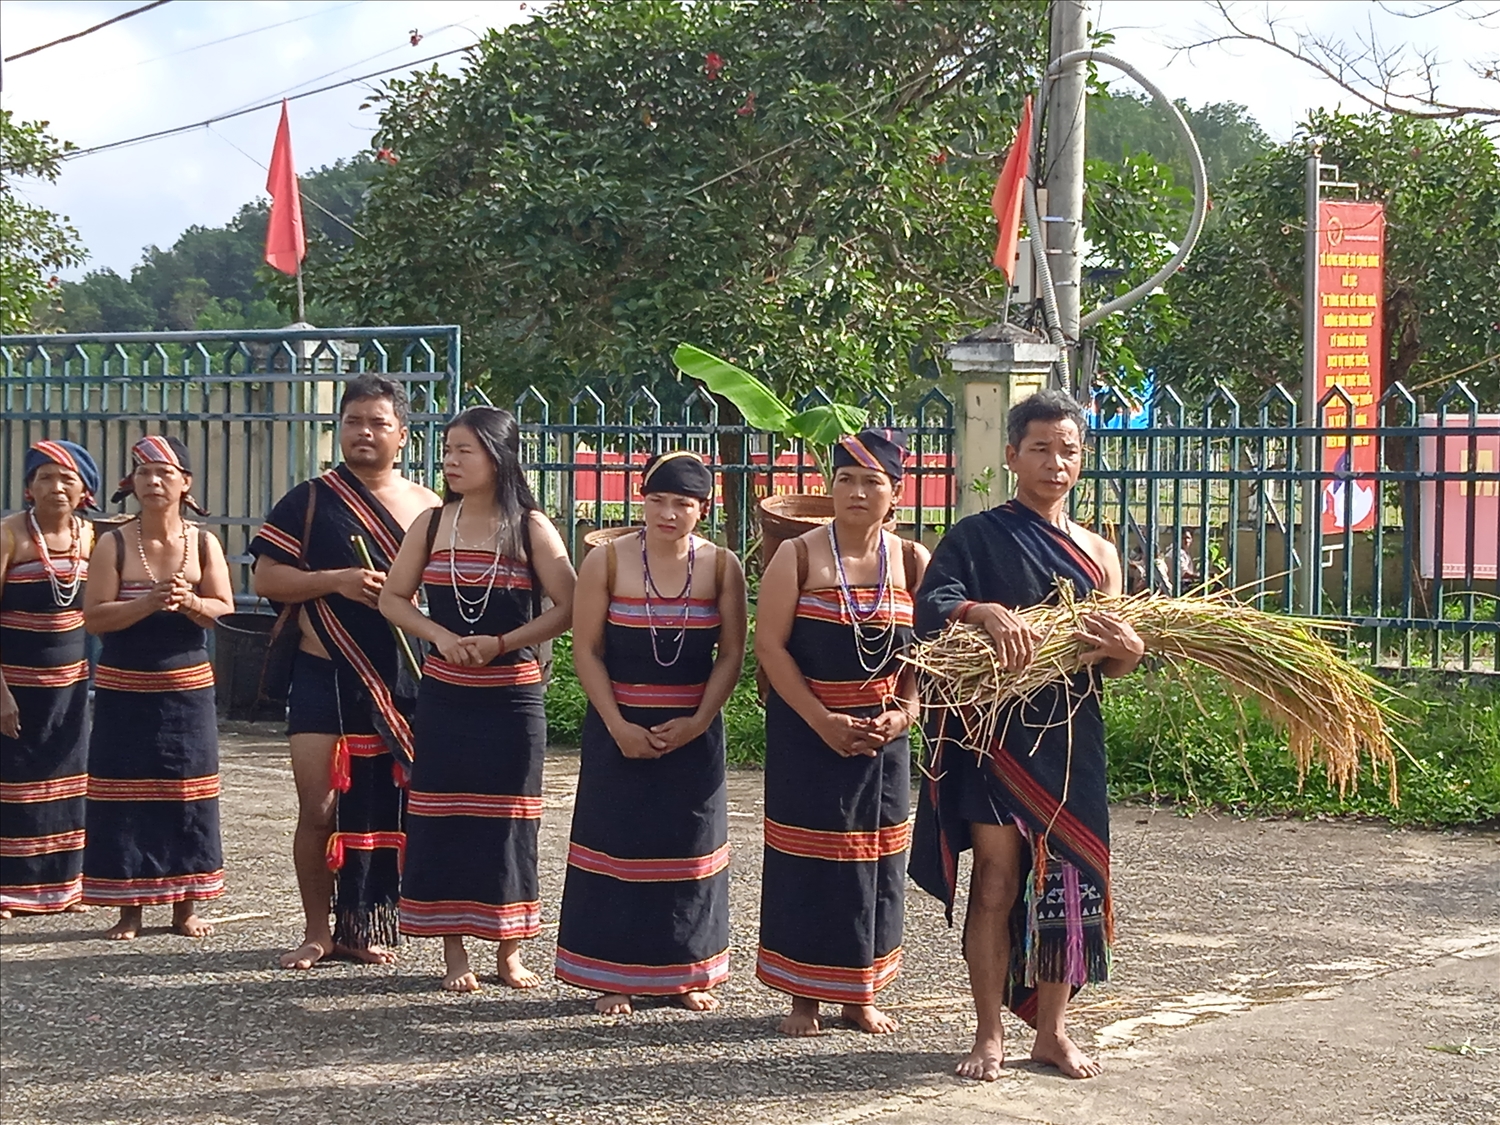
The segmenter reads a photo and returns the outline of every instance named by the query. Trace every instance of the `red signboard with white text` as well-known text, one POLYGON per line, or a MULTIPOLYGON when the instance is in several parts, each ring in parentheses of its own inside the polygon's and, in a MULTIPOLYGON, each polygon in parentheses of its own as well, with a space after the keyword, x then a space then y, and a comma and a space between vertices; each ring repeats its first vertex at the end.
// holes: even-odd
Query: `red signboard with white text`
POLYGON ((1500 576, 1500 415, 1477 415, 1478 434, 1473 431, 1469 415, 1442 417, 1426 413, 1419 418, 1422 428, 1432 434, 1420 436, 1420 468, 1424 478, 1439 473, 1472 474, 1472 478, 1441 481, 1424 479, 1420 486, 1421 536, 1421 576, 1429 579, 1437 577, 1440 550, 1442 578, 1493 580, 1500 576), (1452 435, 1442 433, 1439 427, 1458 430, 1452 435))
POLYGON ((1368 430, 1377 425, 1377 403, 1382 387, 1382 332, 1385 217, 1381 203, 1324 200, 1319 202, 1315 357, 1319 403, 1337 386, 1348 401, 1336 394, 1325 403, 1319 425, 1346 432, 1326 434, 1322 442, 1322 469, 1328 477, 1322 495, 1322 526, 1324 535, 1364 530, 1375 525, 1378 485, 1371 477, 1376 468, 1377 446, 1368 430))

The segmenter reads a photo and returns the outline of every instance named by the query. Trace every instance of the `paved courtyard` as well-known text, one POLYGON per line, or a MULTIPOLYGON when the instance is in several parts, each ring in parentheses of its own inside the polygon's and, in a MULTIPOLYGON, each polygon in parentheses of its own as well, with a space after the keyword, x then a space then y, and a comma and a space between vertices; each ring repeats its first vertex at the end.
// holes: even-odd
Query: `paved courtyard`
MULTIPOLYGON (((948 1074, 972 1027, 957 940, 934 901, 909 891, 905 972, 884 995, 903 1028, 878 1039, 838 1025, 815 1041, 790 1041, 774 1032, 781 1001, 751 975, 759 891, 760 775, 731 774, 735 973, 712 1016, 646 1003, 631 1018, 598 1018, 583 993, 555 984, 522 996, 493 983, 472 997, 439 992, 440 942, 414 941, 391 970, 332 963, 301 975, 274 969, 275 956, 301 933, 289 851, 295 808, 284 746, 273 727, 239 726, 224 735, 223 770, 228 893, 207 910, 219 932, 198 944, 165 932, 166 908, 148 911, 146 934, 128 945, 98 941, 105 913, 9 921, 0 926, 0 1117, 13 1123, 134 1122, 551 1122, 874 1123, 890 1125, 1044 1122, 1066 1125, 1401 1123, 1407 1125, 1493 1125, 1500 1112, 1500 833, 1431 833, 1349 823, 1248 821, 1123 805, 1114 810, 1117 921, 1116 980, 1079 996, 1075 1024, 1109 1068, 1100 1080, 1077 1084, 1019 1061, 993 1086, 964 1085, 948 1074)), ((529 950, 532 967, 549 970, 577 758, 559 751, 548 762, 542 856, 543 916, 554 924, 529 950)), ((1023 1060, 1028 1034, 1013 1024, 1016 1057, 1023 1060)))

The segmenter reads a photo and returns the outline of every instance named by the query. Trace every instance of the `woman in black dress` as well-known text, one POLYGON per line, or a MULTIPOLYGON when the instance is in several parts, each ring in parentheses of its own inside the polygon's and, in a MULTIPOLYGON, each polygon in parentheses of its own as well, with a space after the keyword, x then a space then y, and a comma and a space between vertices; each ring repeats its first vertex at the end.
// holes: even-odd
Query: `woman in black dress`
POLYGON ((600 993, 594 1008, 604 1015, 629 1014, 633 995, 670 996, 692 1011, 713 1011, 719 1004, 711 991, 729 972, 728 849, 724 727, 721 712, 741 673, 747 627, 745 580, 737 557, 693 533, 713 496, 713 474, 693 453, 678 451, 652 457, 642 471, 644 530, 596 549, 582 565, 574 624, 574 667, 588 698, 555 968, 559 980, 600 993))
POLYGON ((520 960, 521 943, 541 930, 537 869, 546 727, 543 677, 537 647, 568 629, 575 577, 560 536, 535 501, 519 464, 519 430, 511 413, 483 405, 461 412, 444 431, 445 504, 417 518, 408 532, 383 587, 379 609, 395 625, 430 642, 434 649, 425 662, 413 727, 414 759, 406 812, 406 840, 400 904, 401 933, 444 938, 445 990, 467 992, 481 987, 469 964, 464 937, 496 941, 498 978, 511 988, 533 988, 541 982, 520 960), (412 602, 420 585, 431 616, 424 616, 412 602), (543 593, 554 603, 542 609, 543 593))
POLYGON ((0 917, 81 910, 88 734, 88 670, 83 611, 83 589, 94 526, 79 513, 92 505, 99 486, 98 469, 89 454, 73 442, 45 439, 32 445, 24 460, 25 510, 0 521, 0 732, 0 917))
POLYGON ((224 888, 220 834, 218 752, 213 668, 207 657, 207 628, 233 608, 232 588, 222 548, 213 534, 183 518, 184 505, 203 512, 189 494, 192 478, 186 447, 176 438, 150 435, 132 446, 133 472, 121 484, 114 501, 133 494, 141 508, 135 520, 100 537, 91 559, 84 604, 87 631, 104 638, 95 678, 95 712, 90 744, 86 842, 83 872, 85 902, 120 907, 120 920, 105 935, 119 941, 137 936, 145 905, 172 904, 174 931, 189 937, 206 936, 212 928, 195 914, 195 903, 220 896, 224 888))
POLYGON ((871 429, 842 440, 834 452, 834 521, 781 546, 762 579, 757 611, 756 654, 773 687, 766 706, 765 855, 757 975, 762 982, 792 996, 792 1007, 780 1030, 793 1036, 819 1033, 819 1002, 840 1003, 845 1017, 869 1033, 890 1032, 897 1024, 873 1004, 879 990, 895 978, 900 966, 910 794, 909 728, 917 712, 915 675, 897 657, 911 641, 913 601, 929 556, 923 547, 882 530, 899 497, 904 449, 896 431, 871 429))

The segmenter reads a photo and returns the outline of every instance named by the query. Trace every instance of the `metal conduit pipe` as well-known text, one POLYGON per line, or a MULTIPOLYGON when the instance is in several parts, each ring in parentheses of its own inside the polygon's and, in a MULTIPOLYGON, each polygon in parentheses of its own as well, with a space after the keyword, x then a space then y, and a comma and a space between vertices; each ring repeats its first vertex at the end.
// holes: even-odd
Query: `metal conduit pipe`
MULTIPOLYGON (((1158 86, 1125 61, 1109 53, 1090 49, 1065 53, 1050 64, 1042 82, 1034 115, 1031 145, 1033 151, 1037 150, 1042 120, 1050 86, 1064 67, 1080 61, 1102 63, 1120 70, 1146 90, 1168 113, 1187 146, 1193 178, 1194 205, 1187 229, 1177 251, 1172 258, 1147 280, 1080 318, 1080 331, 1092 327, 1108 316, 1133 305, 1167 280, 1188 258, 1201 232, 1208 208, 1208 188, 1206 170, 1196 139, 1182 114, 1158 86)), ((1036 172, 1034 164, 1025 184, 1024 205, 1049 334, 1053 343, 1066 347, 1067 342, 1062 333, 1053 282, 1036 197, 1036 172)), ((1060 363, 1064 389, 1072 392, 1069 366, 1065 354, 1060 363)))

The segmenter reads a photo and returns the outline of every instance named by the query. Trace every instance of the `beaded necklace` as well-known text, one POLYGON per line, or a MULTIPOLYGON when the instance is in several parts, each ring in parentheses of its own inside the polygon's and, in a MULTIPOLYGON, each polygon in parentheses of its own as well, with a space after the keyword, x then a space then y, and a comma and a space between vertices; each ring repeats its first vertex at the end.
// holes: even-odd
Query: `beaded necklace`
POLYGON ((835 562, 841 600, 850 620, 856 644, 856 655, 862 669, 873 676, 887 666, 894 651, 895 639, 895 611, 894 584, 889 581, 889 549, 884 533, 880 534, 879 563, 879 578, 872 604, 868 610, 862 609, 848 579, 839 549, 834 523, 827 524, 830 544, 835 562), (885 624, 869 624, 884 607, 886 611, 885 624))
MULTIPOLYGON (((690 533, 685 583, 680 592, 674 597, 665 596, 658 588, 651 573, 646 542, 646 533, 644 529, 639 533, 643 574, 643 582, 648 630, 654 659, 660 667, 671 667, 679 661, 684 649, 692 607, 690 598, 695 562, 696 546, 694 537, 690 533), (676 627, 676 650, 668 661, 663 659, 659 645, 658 627, 655 622, 653 607, 653 596, 668 603, 682 601, 682 615, 676 627)), ((673 626, 668 624, 661 632, 669 631, 673 626)), ((668 637, 666 643, 669 647, 674 638, 668 637)))
POLYGON ((495 547, 493 558, 484 574, 485 586, 483 593, 473 597, 465 594, 460 587, 457 563, 457 528, 463 512, 464 500, 460 497, 450 529, 449 556, 450 583, 460 617, 471 626, 480 621, 486 613, 496 582, 502 559, 499 527, 494 532, 495 547))
POLYGON ((52 560, 45 538, 37 521, 34 509, 28 509, 27 518, 32 540, 50 584, 55 605, 62 609, 73 605, 81 588, 83 571, 81 545, 83 520, 74 513, 70 518, 71 540, 66 557, 70 563, 70 572, 68 578, 62 578, 52 560))
MULTIPOLYGON (((150 582, 153 586, 159 581, 152 568, 147 557, 144 546, 144 527, 141 517, 138 513, 135 518, 138 526, 137 545, 138 554, 150 582)), ((185 574, 188 558, 188 528, 187 521, 181 521, 182 557, 180 565, 173 575, 185 574)))

